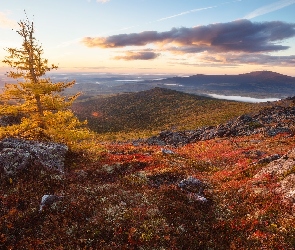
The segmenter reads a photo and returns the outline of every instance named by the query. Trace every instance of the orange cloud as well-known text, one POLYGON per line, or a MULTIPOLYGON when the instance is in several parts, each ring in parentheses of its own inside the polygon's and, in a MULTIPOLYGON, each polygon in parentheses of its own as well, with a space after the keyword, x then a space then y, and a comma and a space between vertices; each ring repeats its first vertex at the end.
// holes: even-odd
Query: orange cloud
POLYGON ((135 60, 151 60, 157 58, 160 54, 151 51, 147 51, 133 52, 129 51, 125 53, 126 54, 122 56, 118 56, 114 57, 114 59, 119 60, 128 60, 126 61, 135 60))
POLYGON ((2 12, 0 12, 0 28, 16 28, 17 26, 17 22, 13 20, 8 18, 7 16, 8 15, 2 12))

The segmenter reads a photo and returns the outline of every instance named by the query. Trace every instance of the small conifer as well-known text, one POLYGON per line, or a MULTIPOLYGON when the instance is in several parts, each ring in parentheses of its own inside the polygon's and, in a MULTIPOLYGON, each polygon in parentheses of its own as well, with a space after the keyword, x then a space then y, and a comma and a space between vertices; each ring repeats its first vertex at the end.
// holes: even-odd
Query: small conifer
POLYGON ((7 72, 7 76, 16 80, 16 83, 6 83, 3 91, 0 96, 0 117, 20 117, 20 122, 0 126, 0 138, 9 137, 13 137, 42 140, 49 140, 69 143, 72 140, 78 140, 90 134, 85 126, 85 122, 80 122, 69 108, 73 102, 79 95, 79 93, 73 96, 67 97, 61 94, 65 89, 74 85, 76 81, 53 83, 50 78, 46 77, 46 72, 57 68, 57 65, 48 65, 48 60, 43 58, 43 49, 38 43, 34 35, 35 32, 34 23, 27 18, 23 21, 18 22, 19 28, 17 32, 23 40, 21 48, 7 48, 8 56, 2 61, 12 67, 11 71, 7 72))

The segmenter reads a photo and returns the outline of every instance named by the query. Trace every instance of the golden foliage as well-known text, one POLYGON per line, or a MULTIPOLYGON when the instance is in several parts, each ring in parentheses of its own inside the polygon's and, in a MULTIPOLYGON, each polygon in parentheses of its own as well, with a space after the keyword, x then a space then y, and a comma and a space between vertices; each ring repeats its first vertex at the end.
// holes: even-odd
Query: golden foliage
POLYGON ((71 144, 72 139, 76 141, 90 136, 90 132, 85 127, 86 122, 80 122, 75 116, 72 111, 68 109, 79 95, 79 93, 73 96, 66 97, 61 94, 65 89, 74 85, 76 81, 53 83, 50 78, 46 78, 45 73, 53 69, 58 69, 55 65, 48 66, 48 60, 42 57, 43 51, 42 47, 38 45, 34 35, 34 24, 27 19, 18 23, 20 28, 17 32, 22 38, 23 42, 21 48, 7 48, 8 55, 2 61, 12 67, 11 71, 7 72, 7 76, 17 80, 17 83, 7 83, 2 94, 0 96, 1 105, 0 106, 0 116, 6 115, 11 116, 22 116, 20 124, 16 124, 0 127, 0 137, 18 137, 30 139, 47 140, 52 140, 71 144))

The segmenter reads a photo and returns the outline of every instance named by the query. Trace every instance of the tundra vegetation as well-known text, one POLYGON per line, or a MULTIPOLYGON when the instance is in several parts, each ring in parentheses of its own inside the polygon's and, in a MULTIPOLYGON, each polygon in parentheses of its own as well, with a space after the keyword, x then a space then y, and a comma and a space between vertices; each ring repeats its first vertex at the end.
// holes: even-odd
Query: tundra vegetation
MULTIPOLYGON (((133 133, 126 134, 114 127, 107 136, 96 134, 87 129, 86 125, 78 120, 69 108, 75 97, 69 99, 59 94, 74 83, 52 83, 48 78, 41 78, 48 70, 56 68, 47 66, 47 60, 41 59, 42 49, 35 43, 33 23, 27 21, 19 23, 21 29, 17 32, 24 38, 22 49, 7 49, 10 55, 5 60, 15 71, 8 74, 21 81, 16 84, 7 84, 2 95, 1 116, 13 116, 16 120, 0 127, 2 138, 9 137, 64 143, 70 146, 63 173, 43 168, 36 163, 11 175, 5 174, 0 163, 0 249, 295 249, 295 243, 295 196, 295 150, 294 124, 295 108, 288 102, 275 102, 266 107, 254 105, 243 105, 229 102, 201 100, 205 113, 193 101, 185 112, 182 105, 188 97, 183 99, 183 94, 172 93, 179 106, 181 121, 191 121, 191 109, 196 110, 195 123, 201 126, 215 125, 234 118, 244 112, 256 112, 261 108, 261 118, 273 133, 263 133, 264 125, 243 116, 231 123, 242 130, 241 121, 248 120, 247 129, 258 132, 240 134, 230 130, 229 136, 216 136, 176 146, 168 143, 163 145, 149 144, 144 140, 131 140, 133 133), (202 186, 198 191, 183 188, 190 180, 202 186), (106 141, 113 135, 117 140, 128 137, 129 141, 106 141)), ((156 127, 137 127, 136 132, 146 136, 147 131, 157 131, 156 127)), ((163 121, 161 114, 169 117, 166 101, 160 112, 152 111, 163 121)), ((180 125, 182 129, 191 129, 191 122, 185 128, 185 122, 179 123, 175 114, 175 126, 180 125)), ((98 106, 93 106, 93 110, 89 110, 96 120, 99 115, 98 106)), ((168 98, 158 93, 163 100, 171 100, 171 92, 168 98)), ((76 112, 83 108, 80 103, 76 107, 76 112)), ((171 126, 171 119, 166 124, 157 126, 171 126)), ((115 122, 122 122, 119 115, 115 122)), ((220 130, 228 127, 219 125, 220 130)), ((95 127, 94 119, 91 126, 95 127)))

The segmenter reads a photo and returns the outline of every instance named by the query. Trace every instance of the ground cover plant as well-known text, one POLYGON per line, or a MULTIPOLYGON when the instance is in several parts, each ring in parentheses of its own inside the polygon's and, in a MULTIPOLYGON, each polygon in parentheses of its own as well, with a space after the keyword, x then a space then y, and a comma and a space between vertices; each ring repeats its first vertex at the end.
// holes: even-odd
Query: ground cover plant
MULTIPOLYGON (((294 203, 275 191, 279 181, 277 177, 265 176, 259 179, 254 176, 267 165, 267 157, 276 154, 284 154, 294 147, 294 136, 281 134, 274 137, 266 137, 262 135, 256 135, 233 138, 216 139, 194 143, 178 148, 168 148, 174 153, 168 153, 158 146, 109 143, 104 145, 104 150, 91 158, 80 155, 68 162, 68 169, 65 175, 56 174, 35 168, 30 169, 17 176, 9 177, 1 176, 1 180, 0 243, 2 248, 13 249, 137 249, 293 249, 295 245, 294 236, 294 203), (193 176, 206 184, 204 195, 208 201, 204 203, 196 199, 192 194, 179 188, 177 184, 188 176, 193 176), (63 199, 39 211, 42 194, 53 194, 63 196, 63 199)), ((295 174, 293 169, 284 176, 295 174)))

